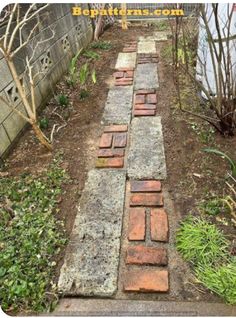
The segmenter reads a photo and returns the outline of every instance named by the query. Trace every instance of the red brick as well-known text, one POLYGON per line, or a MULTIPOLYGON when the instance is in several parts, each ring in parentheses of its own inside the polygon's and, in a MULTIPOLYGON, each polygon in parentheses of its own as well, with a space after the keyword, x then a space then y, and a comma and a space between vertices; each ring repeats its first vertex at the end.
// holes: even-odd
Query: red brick
POLYGON ((99 147, 102 148, 107 148, 111 147, 112 143, 113 135, 108 133, 103 133, 101 137, 99 147))
POLYGON ((161 182, 156 180, 147 180, 141 181, 137 180, 139 181, 131 181, 131 192, 160 192, 161 190, 161 182))
POLYGON ((115 133, 114 136, 113 140, 113 144, 114 148, 122 148, 126 146, 127 140, 127 133, 115 133))
POLYGON ((123 79, 119 79, 115 81, 115 85, 117 86, 121 86, 132 85, 133 81, 131 79, 121 78, 123 79))
POLYGON ((128 78, 133 78, 134 72, 135 71, 128 71, 125 73, 125 77, 128 78))
POLYGON ((119 68, 118 72, 119 71, 132 71, 135 69, 131 67, 125 67, 123 68, 119 68))
POLYGON ((116 72, 112 75, 116 78, 123 78, 124 74, 124 72, 116 72))
POLYGON ((105 126, 104 131, 105 132, 126 132, 128 129, 128 125, 112 125, 110 126, 105 126))
POLYGON ((147 103, 150 104, 156 104, 157 102, 157 98, 156 94, 148 94, 147 97, 147 103))
POLYGON ((155 110, 136 110, 135 108, 134 112, 134 116, 154 116, 156 112, 155 110))
POLYGON ((96 161, 96 167, 99 168, 122 168, 124 164, 124 158, 122 157, 120 158, 98 158, 96 161))
POLYGON ((152 104, 136 104, 135 106, 135 110, 156 110, 156 105, 152 104))
POLYGON ((137 208, 139 209, 130 209, 129 214, 129 218, 128 235, 128 239, 133 241, 134 240, 143 241, 145 238, 145 209, 137 208))
POLYGON ((152 209, 151 212, 151 239, 154 241, 168 242, 168 236, 169 230, 168 221, 168 217, 166 211, 163 209, 152 209))
POLYGON ((168 271, 166 270, 145 270, 141 269, 139 270, 134 270, 127 272, 124 278, 124 289, 125 291, 136 292, 166 292, 169 290, 169 286, 168 271))
POLYGON ((155 91, 154 89, 150 90, 149 88, 149 90, 144 89, 136 91, 136 95, 140 95, 144 94, 144 95, 148 94, 152 94, 156 92, 155 91))
POLYGON ((130 206, 163 206, 163 198, 162 194, 158 193, 143 193, 139 194, 131 194, 130 199, 130 206))
POLYGON ((167 252, 165 248, 149 247, 140 245, 138 246, 129 246, 127 250, 126 258, 126 262, 127 264, 148 265, 167 265, 167 252))
POLYGON ((97 155, 100 159, 100 157, 106 158, 104 157, 123 157, 125 153, 125 150, 123 149, 99 149, 97 155))
POLYGON ((145 102, 145 95, 135 95, 135 105, 138 104, 144 104, 145 102))

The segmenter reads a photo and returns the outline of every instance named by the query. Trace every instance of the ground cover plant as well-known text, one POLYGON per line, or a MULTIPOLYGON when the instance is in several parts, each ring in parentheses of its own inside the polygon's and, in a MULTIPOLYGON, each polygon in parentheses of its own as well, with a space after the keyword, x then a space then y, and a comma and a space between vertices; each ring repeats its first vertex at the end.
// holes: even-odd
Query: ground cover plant
POLYGON ((236 303, 236 276, 235 269, 236 261, 234 256, 230 255, 230 241, 225 237, 224 233, 208 220, 197 217, 187 217, 181 224, 176 236, 176 241, 177 249, 181 254, 185 260, 191 262, 197 279, 201 283, 206 287, 220 296, 229 303, 234 304, 236 303))
POLYGON ((53 272, 56 265, 55 257, 59 254, 66 241, 62 222, 55 217, 58 197, 61 193, 61 186, 66 177, 65 172, 59 165, 59 159, 56 159, 50 166, 48 170, 43 172, 39 175, 34 175, 26 173, 16 177, 7 177, 0 179, 0 191, 1 195, 0 206, 0 300, 2 309, 6 311, 22 310, 41 311, 48 309, 54 304, 57 299, 56 292, 56 286, 52 278, 53 272))

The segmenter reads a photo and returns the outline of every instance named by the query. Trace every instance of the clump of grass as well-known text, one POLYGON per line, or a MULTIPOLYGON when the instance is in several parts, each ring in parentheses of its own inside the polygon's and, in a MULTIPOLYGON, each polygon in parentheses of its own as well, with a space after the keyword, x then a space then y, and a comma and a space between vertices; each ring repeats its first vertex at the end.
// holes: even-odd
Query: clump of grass
POLYGON ((69 99, 68 96, 67 96, 63 94, 59 94, 57 97, 58 104, 62 107, 67 107, 69 103, 69 99))
POLYGON ((0 301, 2 309, 6 311, 12 310, 29 311, 41 311, 51 308, 57 298, 56 292, 56 287, 53 281, 53 272, 56 264, 55 257, 60 251, 66 241, 65 234, 62 223, 55 218, 55 209, 58 195, 61 193, 61 185, 65 177, 65 171, 59 167, 58 161, 55 161, 47 171, 37 176, 29 174, 24 174, 18 177, 8 177, 0 179, 0 191, 1 195, 0 206, 0 301))
POLYGON ((203 219, 191 217, 189 217, 182 223, 176 237, 177 246, 177 250, 182 254, 185 260, 189 261, 194 264, 214 264, 220 259, 226 257, 229 243, 220 230, 216 228, 216 226, 210 223, 203 219))
POLYGON ((221 231, 214 225, 203 219, 191 217, 189 217, 183 221, 178 231, 176 239, 177 249, 182 255, 184 259, 192 263, 197 279, 206 287, 220 296, 227 302, 231 304, 236 304, 236 261, 233 257, 229 255, 229 242, 221 231))
POLYGON ((113 47, 112 43, 109 41, 96 41, 98 42, 94 42, 89 46, 94 49, 109 50, 113 47))
POLYGON ((235 261, 231 261, 230 263, 222 265, 216 268, 209 266, 200 267, 200 265, 196 270, 196 274, 199 281, 203 284, 210 290, 217 294, 231 304, 236 304, 236 263, 235 261))
POLYGON ((224 205, 222 199, 217 197, 212 197, 214 198, 207 199, 199 204, 199 207, 200 211, 206 214, 216 216, 214 215, 218 215, 221 212, 225 210, 224 205))

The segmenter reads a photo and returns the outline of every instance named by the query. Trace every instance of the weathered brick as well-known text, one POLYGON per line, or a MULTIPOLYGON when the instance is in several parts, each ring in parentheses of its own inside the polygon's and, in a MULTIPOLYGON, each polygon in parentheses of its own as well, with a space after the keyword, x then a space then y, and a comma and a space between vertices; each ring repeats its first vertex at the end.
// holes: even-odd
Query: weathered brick
POLYGON ((99 149, 97 155, 99 158, 102 157, 104 158, 109 157, 123 157, 125 153, 125 150, 123 149, 99 149))
POLYGON ((135 95, 135 105, 138 104, 144 104, 145 102, 145 95, 135 95))
POLYGON ((127 272, 124 278, 124 289, 125 291, 136 292, 166 292, 169 290, 169 286, 168 271, 166 270, 153 270, 149 269, 151 270, 134 270, 127 272))
POLYGON ((105 126, 104 128, 104 132, 126 132, 128 129, 128 125, 112 125, 110 126, 105 126))
POLYGON ((156 110, 156 105, 154 104, 136 104, 135 106, 135 110, 156 110))
POLYGON ((156 104, 157 102, 157 98, 156 94, 148 94, 147 97, 147 103, 150 104, 156 104))
POLYGON ((126 259, 126 263, 128 264, 149 265, 167 265, 167 252, 165 248, 149 247, 140 245, 138 246, 129 246, 127 250, 126 259))
POLYGON ((100 140, 99 147, 102 148, 107 148, 111 147, 112 143, 113 135, 108 133, 103 133, 100 140))
POLYGON ((125 77, 129 78, 133 78, 134 72, 135 71, 128 71, 125 73, 125 77))
POLYGON ((166 211, 163 209, 152 209, 151 212, 151 239, 154 241, 168 242, 169 227, 168 224, 168 217, 166 211))
POLYGON ((145 238, 145 209, 139 208, 135 209, 130 209, 129 212, 129 216, 128 235, 128 239, 133 241, 134 240, 143 241, 145 238))
POLYGON ((131 194, 130 199, 130 206, 163 206, 163 198, 162 194, 158 193, 141 193, 137 194, 131 194))
POLYGON ((155 93, 155 90, 153 89, 149 90, 151 89, 148 90, 146 89, 143 89, 136 91, 136 95, 141 95, 145 94, 143 95, 151 94, 155 93))
POLYGON ((115 133, 114 136, 113 140, 113 144, 114 148, 122 148, 126 146, 127 140, 127 133, 115 133))
POLYGON ((116 78, 123 78, 124 74, 124 72, 118 72, 120 71, 116 72, 112 75, 116 78))
POLYGON ((130 191, 133 192, 160 192, 161 190, 161 182, 157 180, 138 180, 136 181, 131 181, 131 187, 130 191))
POLYGON ((130 67, 125 67, 123 68, 119 68, 118 72, 119 71, 134 71, 134 68, 130 67))
POLYGON ((134 116, 154 116, 156 112, 155 110, 147 110, 149 109, 145 110, 139 110, 135 109, 134 112, 134 116))
POLYGON ((122 157, 116 158, 98 158, 96 161, 96 167, 99 168, 122 168, 124 164, 124 158, 122 157))

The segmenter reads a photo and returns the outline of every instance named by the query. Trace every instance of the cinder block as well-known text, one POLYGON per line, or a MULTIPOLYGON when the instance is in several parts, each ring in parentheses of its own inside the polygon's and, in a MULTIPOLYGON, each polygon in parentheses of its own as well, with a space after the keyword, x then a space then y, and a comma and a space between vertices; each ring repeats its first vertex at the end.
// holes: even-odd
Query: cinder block
POLYGON ((11 144, 10 139, 9 139, 3 126, 1 124, 0 126, 0 155, 4 154, 4 153, 10 145, 11 144))
MULTIPOLYGON (((13 111, 5 120, 3 123, 3 125, 6 130, 8 135, 12 142, 15 139, 18 134, 22 129, 26 123, 26 121, 15 112, 13 111)), ((24 111, 24 107, 22 104, 16 107, 20 111, 24 114, 26 114, 25 109, 24 111)))

